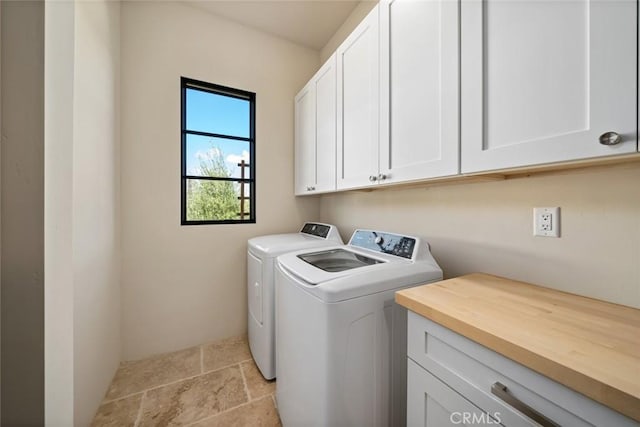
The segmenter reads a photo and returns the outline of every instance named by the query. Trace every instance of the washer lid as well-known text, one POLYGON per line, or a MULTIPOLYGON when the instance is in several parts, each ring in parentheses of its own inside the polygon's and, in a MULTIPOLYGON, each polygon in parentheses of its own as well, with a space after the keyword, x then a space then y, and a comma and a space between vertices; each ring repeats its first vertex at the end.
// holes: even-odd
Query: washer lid
POLYGON ((316 252, 296 255, 302 260, 316 267, 329 272, 339 272, 381 263, 385 261, 383 261, 340 248, 327 250, 316 252))
POLYGON ((312 265, 301 259, 298 255, 305 255, 305 251, 284 254, 278 257, 277 262, 279 268, 292 286, 297 286, 325 303, 333 303, 386 291, 442 280, 442 271, 434 259, 428 255, 418 261, 413 261, 397 258, 388 260, 381 258, 379 263, 334 272, 326 271, 312 265))
POLYGON ((331 246, 313 251, 302 250, 280 255, 277 261, 279 268, 295 285, 325 302, 337 302, 385 291, 442 280, 442 271, 430 252, 428 243, 420 238, 372 230, 359 230, 354 232, 349 245, 331 246))
POLYGON ((284 254, 279 256, 277 260, 282 269, 287 271, 300 282, 312 287, 319 287, 327 283, 343 277, 375 277, 383 267, 393 264, 408 266, 413 262, 400 258, 376 253, 346 245, 332 246, 312 251, 304 250, 284 254))

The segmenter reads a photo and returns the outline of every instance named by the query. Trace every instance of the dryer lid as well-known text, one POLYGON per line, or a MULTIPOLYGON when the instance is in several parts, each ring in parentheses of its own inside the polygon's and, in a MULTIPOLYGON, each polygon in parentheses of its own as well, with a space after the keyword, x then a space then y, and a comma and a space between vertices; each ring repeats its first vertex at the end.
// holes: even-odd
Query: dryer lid
POLYGON ((335 226, 326 224, 316 223, 305 223, 300 232, 296 233, 292 233, 258 236, 248 240, 248 246, 250 251, 260 258, 268 258, 275 257, 284 253, 305 249, 310 249, 318 247, 342 244, 342 240, 335 226))

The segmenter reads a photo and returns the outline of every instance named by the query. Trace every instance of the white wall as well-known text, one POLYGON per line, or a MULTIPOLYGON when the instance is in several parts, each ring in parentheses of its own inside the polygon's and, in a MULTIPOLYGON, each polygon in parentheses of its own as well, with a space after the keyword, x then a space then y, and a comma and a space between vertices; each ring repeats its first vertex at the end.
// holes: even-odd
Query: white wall
POLYGON ((367 227, 423 236, 429 241, 434 255, 447 278, 473 272, 486 272, 526 281, 569 292, 640 308, 640 177, 640 164, 635 164, 551 174, 487 183, 449 185, 391 191, 353 192, 324 196, 321 203, 321 220, 338 224, 343 233, 351 232, 358 227, 367 227), (561 206, 561 239, 532 237, 532 209, 534 207, 561 206))
POLYGON ((320 51, 320 58, 322 64, 328 59, 344 40, 372 9, 379 2, 376 0, 363 0, 358 4, 340 27, 327 43, 320 51))
POLYGON ((119 132, 119 30, 120 3, 107 1, 72 2, 47 2, 45 11, 46 31, 45 54, 45 242, 45 333, 46 339, 45 417, 47 425, 89 425, 119 364, 121 354, 120 313, 119 132))
POLYGON ((45 193, 45 229, 45 380, 45 424, 55 426, 73 426, 74 396, 74 350, 73 346, 74 330, 72 225, 73 221, 73 117, 75 12, 73 2, 48 3, 45 7, 45 193))
POLYGON ((318 199, 296 199, 293 195, 293 97, 319 66, 318 52, 219 18, 204 11, 174 2, 127 2, 122 5, 122 104, 122 229, 123 261, 122 270, 124 359, 132 359, 181 348, 246 332, 246 240, 252 236, 297 230, 303 221, 318 219, 318 199), (256 121, 257 143, 257 224, 180 226, 180 75, 257 93, 256 121))
POLYGON ((75 57, 74 88, 73 207, 74 357, 74 401, 75 425, 89 425, 120 361, 121 354, 120 233, 120 133, 119 125, 120 23, 120 2, 104 1, 76 1, 75 6, 75 57))
POLYGON ((1 39, 2 47, 1 73, 2 99, 1 184, 2 256, 1 260, 2 370, 2 425, 42 425, 44 411, 44 333, 43 329, 44 273, 44 238, 43 233, 44 199, 43 193, 44 122, 43 112, 44 90, 44 4, 40 2, 5 2, 0 3, 2 10, 1 39))

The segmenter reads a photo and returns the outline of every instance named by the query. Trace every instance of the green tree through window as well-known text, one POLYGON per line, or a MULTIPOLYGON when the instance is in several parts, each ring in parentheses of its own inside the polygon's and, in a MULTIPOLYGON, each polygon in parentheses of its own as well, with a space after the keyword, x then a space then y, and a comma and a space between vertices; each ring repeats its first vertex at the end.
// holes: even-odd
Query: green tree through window
MULTIPOLYGON (((187 218, 190 220, 225 220, 231 218, 235 218, 239 212, 237 190, 238 184, 230 181, 205 181, 189 180, 187 186, 187 218)), ((199 176, 220 177, 231 177, 231 174, 226 165, 222 151, 219 148, 215 147, 208 152, 211 154, 200 160, 199 171, 199 176)))

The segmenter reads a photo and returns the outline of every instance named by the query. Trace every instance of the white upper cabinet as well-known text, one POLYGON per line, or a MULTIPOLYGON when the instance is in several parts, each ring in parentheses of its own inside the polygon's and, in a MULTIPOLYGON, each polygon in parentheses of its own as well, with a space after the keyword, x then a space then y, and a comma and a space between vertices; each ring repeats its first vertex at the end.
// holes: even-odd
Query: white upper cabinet
POLYGON ((462 172, 466 173, 629 153, 637 150, 636 100, 637 40, 637 2, 633 0, 560 0, 546 1, 462 0, 461 5, 461 116, 462 172), (603 145, 600 136, 608 132, 618 133, 620 142, 614 145, 603 145))
POLYGON ((295 195, 303 195, 336 190, 336 59, 334 54, 295 97, 295 195))
POLYGON ((337 50, 337 88, 338 92, 337 117, 337 189, 343 189, 367 186, 374 182, 378 174, 379 106, 379 36, 378 5, 374 8, 340 46, 337 50))
POLYGON ((334 53, 316 75, 315 79, 316 93, 316 182, 314 191, 319 192, 334 191, 336 187, 336 113, 337 106, 336 95, 336 57, 334 53))
POLYGON ((298 195, 306 194, 315 182, 316 167, 315 162, 315 92, 313 89, 313 83, 311 80, 298 94, 295 99, 295 194, 298 195))
POLYGON ((296 98, 296 195, 310 194, 450 176, 557 163, 638 152, 638 91, 638 7, 637 0, 380 0, 296 98))
POLYGON ((379 167, 381 183, 399 182, 459 174, 459 2, 444 0, 380 0, 380 39, 381 45, 380 90, 380 158, 379 167))

